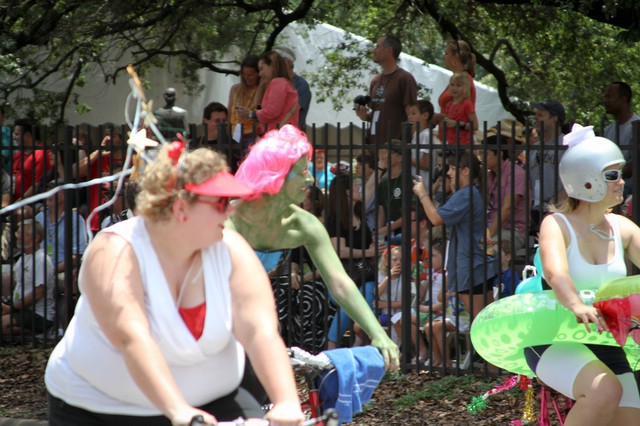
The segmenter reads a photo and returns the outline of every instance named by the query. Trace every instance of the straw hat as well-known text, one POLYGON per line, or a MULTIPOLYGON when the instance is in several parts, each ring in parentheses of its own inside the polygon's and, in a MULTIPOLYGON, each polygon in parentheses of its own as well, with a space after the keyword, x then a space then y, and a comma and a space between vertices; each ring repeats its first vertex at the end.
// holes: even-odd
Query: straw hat
MULTIPOLYGON (((502 138, 508 138, 504 142, 509 142, 514 135, 516 143, 521 144, 525 142, 526 127, 521 123, 515 120, 511 119, 501 119, 500 122, 500 130, 498 133, 498 126, 493 126, 487 130, 486 137, 496 136, 499 132, 502 138)), ((481 140, 486 135, 480 135, 481 140)))

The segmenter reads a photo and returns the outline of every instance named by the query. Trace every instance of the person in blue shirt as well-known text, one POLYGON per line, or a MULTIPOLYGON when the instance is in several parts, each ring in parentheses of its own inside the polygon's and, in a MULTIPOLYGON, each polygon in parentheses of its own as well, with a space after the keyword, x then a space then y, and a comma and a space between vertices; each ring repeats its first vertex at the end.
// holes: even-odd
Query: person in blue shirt
POLYGON ((450 292, 458 293, 468 312, 472 313, 472 320, 487 305, 493 301, 493 291, 489 287, 499 272, 496 256, 488 253, 485 246, 486 228, 484 224, 485 204, 482 196, 476 184, 476 180, 480 175, 480 161, 471 151, 460 151, 457 156, 452 156, 448 159, 449 167, 448 174, 454 186, 455 191, 446 203, 438 207, 434 205, 420 176, 415 177, 413 189, 433 226, 445 224, 449 242, 446 262, 448 287, 450 292))
MULTIPOLYGON (((64 203, 65 191, 60 191, 46 199, 46 208, 35 216, 35 220, 41 224, 44 230, 44 238, 42 242, 42 247, 46 250, 46 254, 50 257, 54 265, 56 273, 60 274, 65 272, 66 267, 65 262, 65 248, 67 244, 71 244, 72 248, 73 262, 73 268, 77 267, 86 248, 88 240, 85 221, 75 208, 72 212, 72 240, 68 243, 65 238, 65 214, 64 203)), ((61 180, 57 180, 49 183, 50 188, 62 184, 61 180)), ((64 281, 64 276, 59 276, 58 285, 63 285, 64 281)), ((60 291, 64 290, 59 288, 60 291)))
POLYGON ((309 163, 309 174, 314 177, 317 188, 318 187, 324 191, 328 190, 332 180, 335 178, 335 174, 332 173, 326 162, 326 151, 323 149, 314 149, 314 161, 309 163))
POLYGON ((501 270, 500 281, 496 283, 496 291, 494 295, 497 293, 499 299, 504 298, 515 294, 515 290, 521 281, 521 277, 512 267, 511 263, 513 255, 511 245, 511 241, 507 240, 501 240, 501 270))

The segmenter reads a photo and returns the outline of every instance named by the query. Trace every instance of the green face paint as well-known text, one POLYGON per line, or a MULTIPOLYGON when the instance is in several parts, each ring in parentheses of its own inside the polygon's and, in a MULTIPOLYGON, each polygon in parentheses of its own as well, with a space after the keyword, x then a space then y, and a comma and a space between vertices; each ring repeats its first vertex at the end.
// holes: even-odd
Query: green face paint
POLYGON ((306 188, 313 184, 313 177, 309 172, 306 158, 303 157, 296 162, 287 176, 280 191, 275 198, 280 198, 288 204, 299 204, 304 200, 306 192, 306 188))

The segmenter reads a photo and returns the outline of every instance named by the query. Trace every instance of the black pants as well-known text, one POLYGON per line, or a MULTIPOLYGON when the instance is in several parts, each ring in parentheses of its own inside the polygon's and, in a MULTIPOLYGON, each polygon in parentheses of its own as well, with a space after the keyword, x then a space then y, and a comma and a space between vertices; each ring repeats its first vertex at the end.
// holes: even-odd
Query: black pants
MULTIPOLYGON (((49 394, 49 400, 48 417, 50 426, 171 426, 169 419, 164 416, 133 416, 95 413, 81 408, 70 405, 59 399, 49 394)), ((220 421, 233 421, 239 417, 246 418, 262 418, 264 414, 259 404, 246 390, 240 388, 232 393, 198 408, 213 415, 220 421)))
POLYGON ((269 399, 267 394, 264 388, 260 382, 250 362, 249 358, 245 355, 245 368, 243 378, 240 385, 242 389, 246 389, 250 393, 252 397, 256 399, 261 406, 269 404, 269 399))

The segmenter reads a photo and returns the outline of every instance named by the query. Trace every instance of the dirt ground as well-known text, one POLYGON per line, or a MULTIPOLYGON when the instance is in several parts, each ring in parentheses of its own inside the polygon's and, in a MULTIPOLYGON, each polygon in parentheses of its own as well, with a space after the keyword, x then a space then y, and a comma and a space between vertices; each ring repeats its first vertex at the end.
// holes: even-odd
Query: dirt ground
MULTIPOLYGON (((525 398, 523 391, 516 389, 498 394, 489 398, 487 408, 475 415, 468 414, 466 407, 474 396, 479 396, 504 380, 506 376, 489 378, 483 378, 479 376, 451 376, 443 377, 436 373, 412 372, 405 375, 395 373, 387 376, 375 391, 372 401, 366 405, 365 410, 355 418, 351 425, 491 425, 509 425, 512 420, 518 420, 522 417, 525 398)), ((8 348, 0 348, 0 417, 39 419, 46 419, 46 395, 43 379, 44 371, 50 349, 38 349, 17 347, 8 348)), ((552 416, 552 424, 557 424, 556 419, 552 416)))

